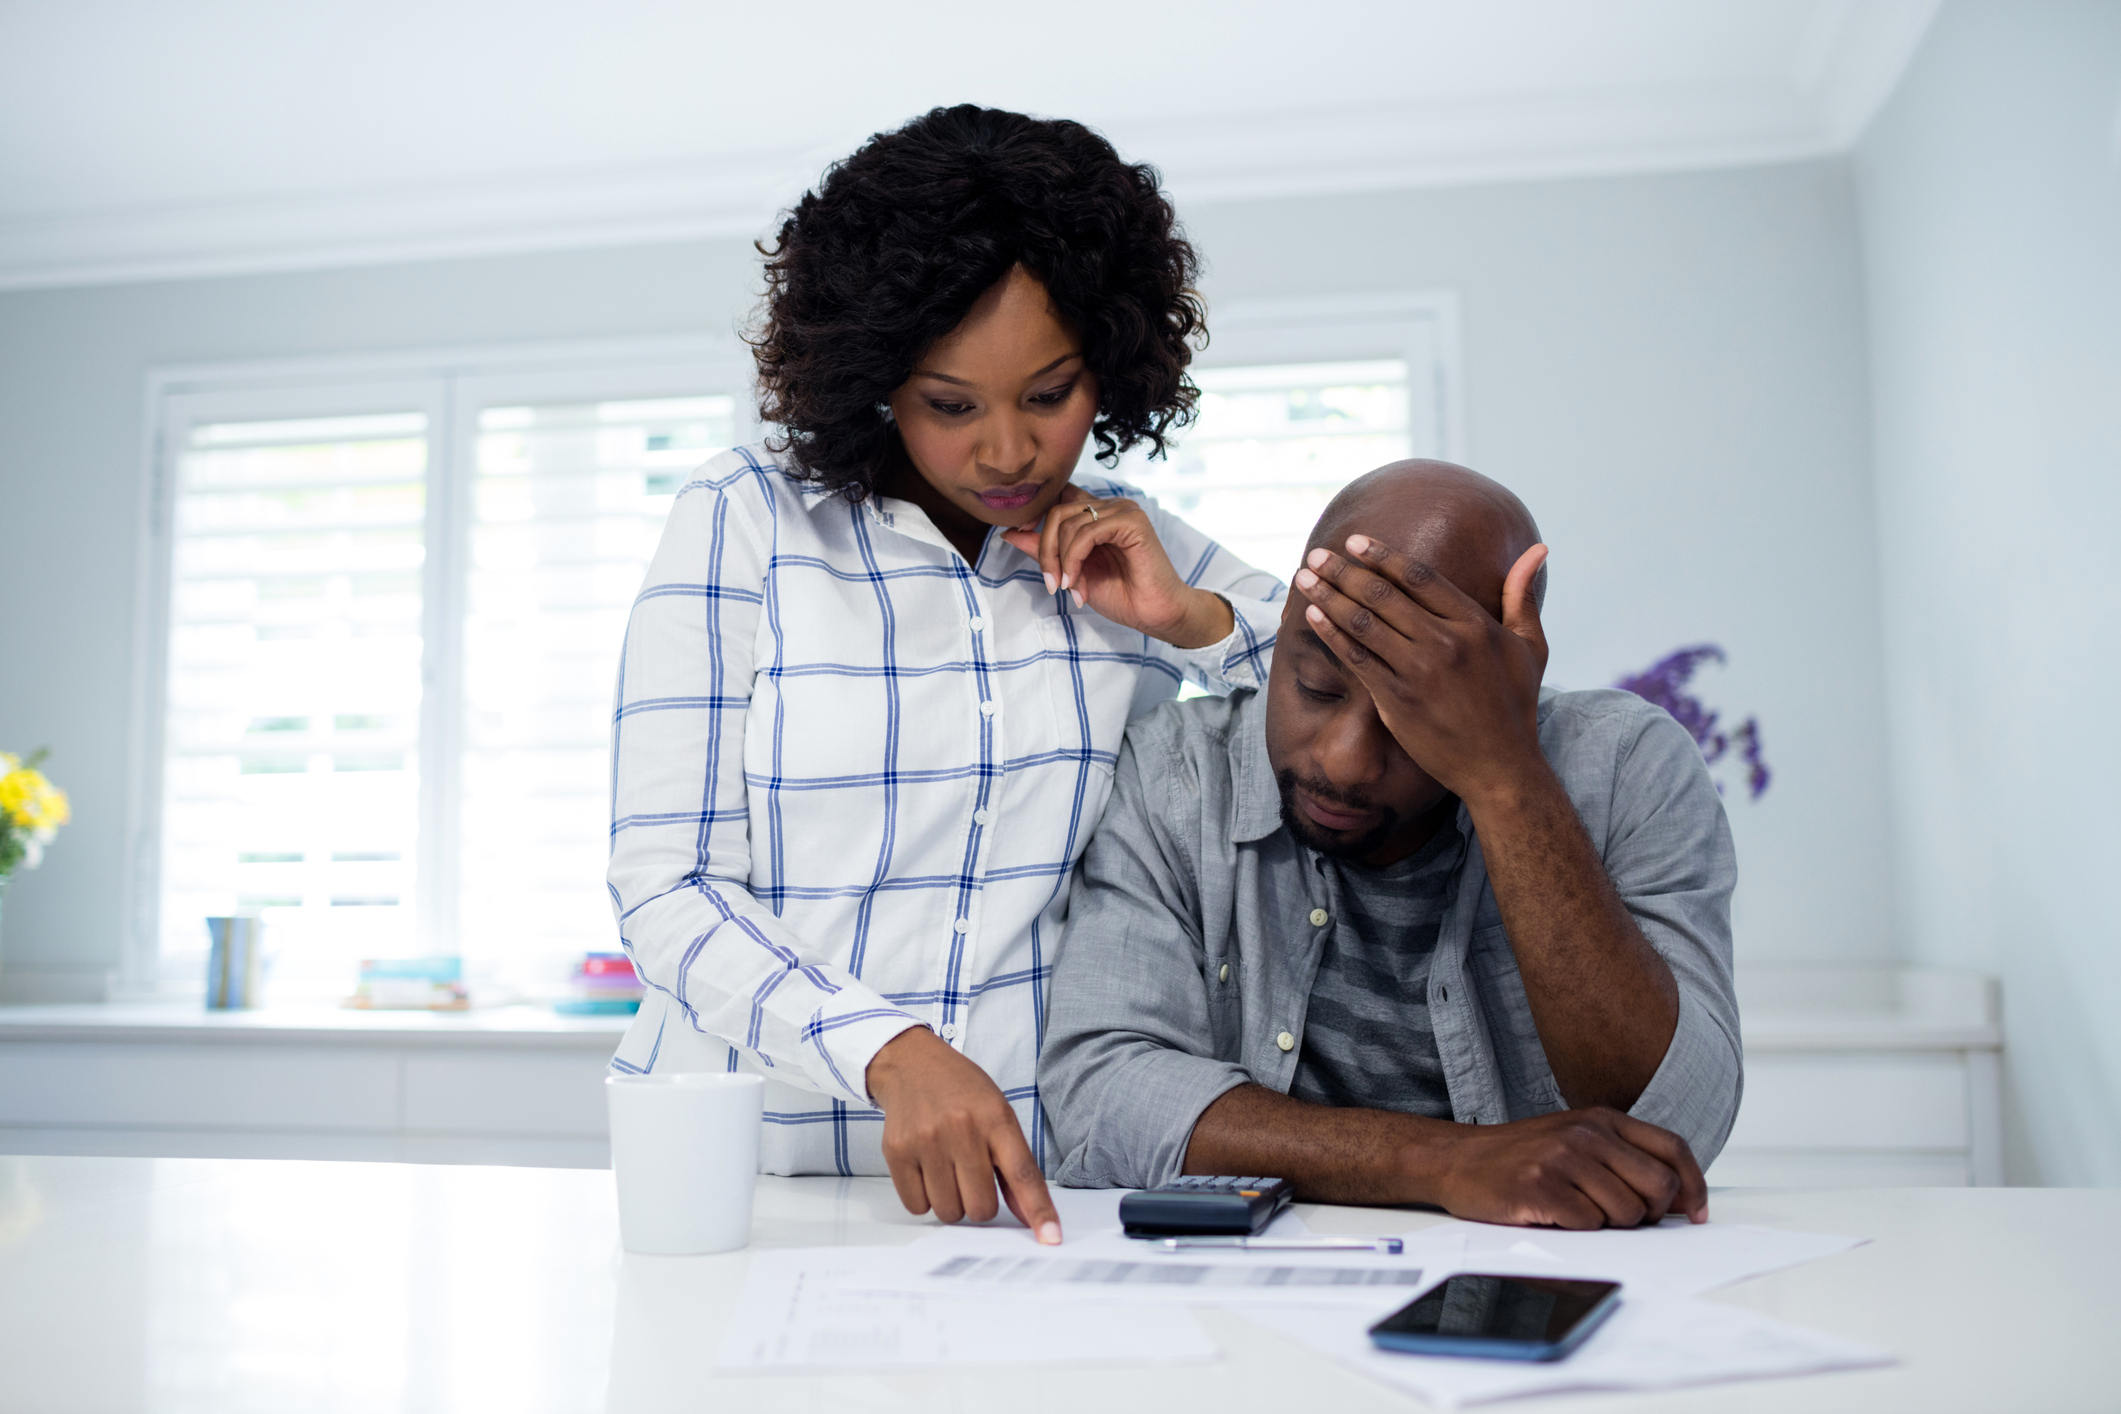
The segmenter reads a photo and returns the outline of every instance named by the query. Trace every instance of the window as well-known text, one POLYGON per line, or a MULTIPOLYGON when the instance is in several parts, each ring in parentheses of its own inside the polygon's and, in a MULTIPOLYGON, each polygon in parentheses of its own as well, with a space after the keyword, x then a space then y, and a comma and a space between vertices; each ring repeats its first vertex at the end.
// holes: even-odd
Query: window
POLYGON ((374 952, 402 951, 410 946, 418 796, 427 417, 410 410, 365 416, 211 423, 192 427, 178 458, 173 528, 164 813, 164 911, 179 951, 203 950, 205 916, 240 911, 268 916, 298 957, 341 948, 349 933, 374 952))
MULTIPOLYGON (((152 771, 139 797, 129 986, 196 984, 203 971, 207 916, 246 911, 264 917, 277 994, 344 995, 360 958, 457 952, 489 987, 556 985, 570 960, 612 941, 606 889, 609 703, 626 618, 671 503, 689 471, 720 450, 753 439, 748 352, 731 342, 672 340, 606 346, 160 372, 149 383, 158 428, 145 529, 148 589, 137 732, 152 771)), ((1246 306, 1215 313, 1215 342, 1197 366, 1202 411, 1163 462, 1130 456, 1121 472, 1250 561, 1287 578, 1316 512, 1348 478, 1393 457, 1457 454, 1451 304, 1422 297, 1246 306)))
POLYGON ((609 700, 627 614, 676 493, 691 468, 753 434, 743 351, 706 345, 647 360, 590 352, 465 361, 409 379, 381 379, 364 367, 162 375, 157 381, 165 510, 150 513, 149 546, 168 600, 156 612, 143 724, 162 769, 140 812, 148 862, 133 980, 188 983, 202 974, 206 917, 239 912, 263 916, 280 994, 344 995, 360 958, 460 952, 485 982, 538 988, 559 979, 568 960, 611 941, 605 887, 609 700))
POLYGON ((1195 421, 1175 438, 1166 457, 1152 461, 1138 450, 1123 460, 1117 472, 1245 560, 1287 581, 1300 561, 1307 532, 1331 497, 1353 478, 1392 459, 1456 456, 1455 376, 1446 356, 1452 337, 1449 302, 1427 296, 1417 299, 1244 305, 1210 317, 1215 337, 1193 374, 1202 392, 1195 421))
POLYGON ((608 766, 612 686, 628 613, 677 492, 689 470, 736 442, 737 398, 727 394, 677 399, 483 408, 479 415, 463 653, 464 715, 460 874, 454 938, 466 957, 502 959, 519 952, 559 955, 609 943, 612 916, 602 881, 608 845, 608 766))

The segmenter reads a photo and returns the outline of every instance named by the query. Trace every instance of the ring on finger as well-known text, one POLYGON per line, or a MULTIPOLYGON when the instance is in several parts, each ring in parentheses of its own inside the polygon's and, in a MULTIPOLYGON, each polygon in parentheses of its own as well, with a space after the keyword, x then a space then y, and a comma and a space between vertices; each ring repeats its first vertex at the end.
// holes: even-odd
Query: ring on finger
POLYGON ((1094 524, 1099 518, 1099 511, 1094 505, 1087 507, 1088 515, 1094 524))

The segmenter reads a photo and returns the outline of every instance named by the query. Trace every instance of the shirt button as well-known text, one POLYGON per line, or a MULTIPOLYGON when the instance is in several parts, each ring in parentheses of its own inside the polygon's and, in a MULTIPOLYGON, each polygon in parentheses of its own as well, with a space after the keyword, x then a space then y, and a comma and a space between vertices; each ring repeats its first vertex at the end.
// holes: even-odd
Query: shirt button
POLYGON ((941 1027, 940 1036, 947 1042, 955 1041, 959 1033, 959 1027, 954 1023, 946 1023, 941 1027))
POLYGON ((991 718, 999 710, 999 704, 992 700, 980 702, 979 710, 982 715, 991 718))
POLYGON ((983 631, 986 626, 986 621, 984 617, 976 616, 969 619, 969 627, 971 631, 977 633, 983 631))
POLYGON ((1278 1034, 1274 1041, 1281 1051, 1286 1052, 1293 1050, 1295 1043, 1295 1039, 1291 1033, 1285 1030, 1278 1034))
POLYGON ((1219 968, 1219 981, 1226 983, 1229 979, 1230 973, 1230 966, 1226 963, 1219 968))
POLYGON ((964 918, 959 918, 954 921, 953 926, 954 931, 959 934, 964 934, 969 932, 969 921, 964 918))
POLYGON ((1314 908, 1308 916, 1310 924, 1315 927, 1324 926, 1329 920, 1329 915, 1327 911, 1321 908, 1314 908))
POLYGON ((992 814, 986 809, 982 808, 975 811, 973 818, 975 823, 983 826, 989 823, 992 814))

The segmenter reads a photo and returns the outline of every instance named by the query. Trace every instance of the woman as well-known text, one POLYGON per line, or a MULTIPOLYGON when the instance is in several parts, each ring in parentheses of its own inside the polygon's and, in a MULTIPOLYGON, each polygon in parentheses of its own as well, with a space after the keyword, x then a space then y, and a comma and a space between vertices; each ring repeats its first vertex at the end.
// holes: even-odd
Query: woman
POLYGON ((1194 258, 1149 167, 1128 165, 1084 126, 968 107, 939 110, 867 143, 798 204, 768 255, 764 323, 755 340, 763 415, 783 436, 712 460, 679 495, 627 630, 615 717, 611 895, 648 998, 612 1063, 620 1071, 743 1069, 768 1076, 762 1165, 771 1172, 875 1173, 888 1168, 909 1211, 985 1220, 1002 1197, 1047 1242, 1061 1237, 1041 1175, 1048 1140, 1034 1085, 1044 994, 1072 870, 1104 805, 1124 725, 1191 677, 1215 692, 1262 685, 1283 587, 1110 481, 1070 481, 1089 435, 1108 464, 1136 443, 1157 449, 1193 408, 1184 373, 1202 318, 1194 258))

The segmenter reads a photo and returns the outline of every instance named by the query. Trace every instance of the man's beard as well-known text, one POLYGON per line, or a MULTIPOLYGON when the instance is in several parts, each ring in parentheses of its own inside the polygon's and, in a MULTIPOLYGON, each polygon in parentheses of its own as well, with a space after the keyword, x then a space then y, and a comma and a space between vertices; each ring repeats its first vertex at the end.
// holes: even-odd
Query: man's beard
POLYGON ((1358 836, 1350 838, 1337 833, 1324 832, 1302 812, 1295 799, 1295 793, 1300 783, 1306 793, 1323 802, 1359 811, 1374 808, 1367 802, 1352 799, 1322 783, 1310 781, 1299 782, 1292 768, 1276 773, 1282 822, 1299 843, 1316 853, 1329 857, 1359 860, 1375 853, 1401 825, 1397 814, 1387 807, 1378 825, 1358 836))

